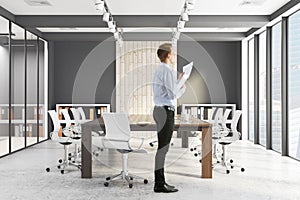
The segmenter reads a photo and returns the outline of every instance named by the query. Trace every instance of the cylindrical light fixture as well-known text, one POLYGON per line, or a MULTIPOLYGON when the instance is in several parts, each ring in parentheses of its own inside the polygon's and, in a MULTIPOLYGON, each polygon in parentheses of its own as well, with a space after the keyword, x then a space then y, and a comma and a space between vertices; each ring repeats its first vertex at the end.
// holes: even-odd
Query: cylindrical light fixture
POLYGON ((98 10, 102 11, 104 8, 104 1, 102 0, 94 0, 96 8, 96 10, 98 10))
POLYGON ((177 31, 173 33, 173 39, 174 39, 178 40, 180 37, 180 32, 177 31))
POLYGON ((186 9, 189 11, 194 10, 195 6, 194 4, 186 3, 186 9))
POLYGON ((177 26, 177 27, 179 30, 183 29, 185 25, 185 21, 178 21, 177 26))
POLYGON ((195 0, 186 0, 187 3, 191 4, 195 4, 195 0))
POLYGON ((110 17, 110 13, 106 11, 105 11, 103 15, 103 20, 104 22, 108 22, 110 17))
POLYGON ((187 21, 189 21, 189 16, 187 12, 183 12, 181 16, 181 19, 186 22, 187 21))

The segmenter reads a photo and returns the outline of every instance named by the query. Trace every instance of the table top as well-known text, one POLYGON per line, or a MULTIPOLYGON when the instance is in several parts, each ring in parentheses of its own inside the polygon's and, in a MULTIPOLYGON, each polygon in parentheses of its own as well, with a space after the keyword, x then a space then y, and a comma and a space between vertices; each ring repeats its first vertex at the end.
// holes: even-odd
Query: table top
MULTIPOLYGON (((132 131, 136 131, 149 130, 149 131, 156 130, 156 125, 152 116, 150 115, 129 115, 129 117, 130 127, 132 131)), ((200 128, 208 128, 212 126, 213 125, 205 121, 195 118, 193 118, 187 121, 182 119, 181 119, 180 115, 176 115, 178 116, 175 116, 175 122, 174 131, 187 130, 196 131, 200 128)), ((83 127, 88 127, 94 130, 97 129, 101 129, 103 130, 105 128, 103 120, 103 118, 99 118, 89 122, 83 123, 83 127)))

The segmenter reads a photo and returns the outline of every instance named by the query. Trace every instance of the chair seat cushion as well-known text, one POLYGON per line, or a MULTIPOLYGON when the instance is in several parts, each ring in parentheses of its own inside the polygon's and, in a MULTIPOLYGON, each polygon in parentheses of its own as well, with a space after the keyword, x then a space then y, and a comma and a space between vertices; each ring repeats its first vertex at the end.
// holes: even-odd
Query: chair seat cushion
POLYGON ((73 143, 71 142, 59 142, 60 144, 65 145, 71 145, 73 143))

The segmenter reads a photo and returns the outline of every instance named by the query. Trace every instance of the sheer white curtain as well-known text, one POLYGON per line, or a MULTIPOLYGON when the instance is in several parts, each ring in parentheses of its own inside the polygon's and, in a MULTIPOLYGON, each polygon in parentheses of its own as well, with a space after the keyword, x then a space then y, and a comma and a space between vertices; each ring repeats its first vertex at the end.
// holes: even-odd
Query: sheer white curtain
MULTIPOLYGON (((129 114, 148 114, 152 115, 152 110, 154 105, 153 101, 152 84, 152 77, 155 70, 159 65, 160 62, 157 56, 157 50, 160 44, 166 43, 166 41, 125 41, 122 47, 117 46, 116 49, 116 109, 117 112, 125 112, 129 114)), ((176 56, 174 56, 175 59, 172 68, 176 71, 177 67, 176 56)), ((176 49, 173 50, 176 52, 176 49)))

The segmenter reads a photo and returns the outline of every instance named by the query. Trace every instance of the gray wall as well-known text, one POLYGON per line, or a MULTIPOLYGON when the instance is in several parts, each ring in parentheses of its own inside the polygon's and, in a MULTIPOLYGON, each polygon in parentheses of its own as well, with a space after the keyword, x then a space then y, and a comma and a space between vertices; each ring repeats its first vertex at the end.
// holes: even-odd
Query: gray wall
MULTIPOLYGON (((92 42, 54 42, 54 105, 60 103, 109 103, 114 105, 115 98, 112 96, 115 84, 115 42, 111 41, 103 42, 101 43, 96 41, 92 42)), ((114 111, 114 106, 111 107, 114 111)))
POLYGON ((236 103, 239 110, 241 106, 241 42, 235 42, 178 42, 178 71, 182 71, 182 66, 193 60, 194 62, 194 67, 190 79, 186 82, 187 90, 186 92, 179 101, 179 104, 184 103, 236 103))
MULTIPOLYGON (((181 99, 179 99, 179 104, 184 103, 233 103, 237 104, 237 108, 241 109, 241 91, 240 68, 241 64, 240 57, 241 55, 240 42, 200 42, 196 44, 193 42, 178 42, 178 70, 182 71, 182 66, 190 61, 194 61, 194 70, 187 84, 187 91, 181 99)), ((115 80, 115 49, 114 42, 110 42, 105 45, 99 45, 99 42, 55 42, 54 47, 54 102, 53 106, 58 103, 70 103, 74 102, 74 91, 75 79, 78 79, 78 72, 85 67, 94 74, 84 75, 85 80, 81 84, 82 86, 79 93, 80 98, 77 98, 76 103, 111 103, 113 111, 115 108, 114 102, 115 98, 114 94, 115 80), (90 84, 86 84, 85 81, 89 82, 89 79, 96 79, 90 84), (103 71, 103 74, 93 75, 99 71, 103 71), (96 80, 99 75, 101 80, 96 80), (88 68, 90 66, 94 67, 88 68)))

